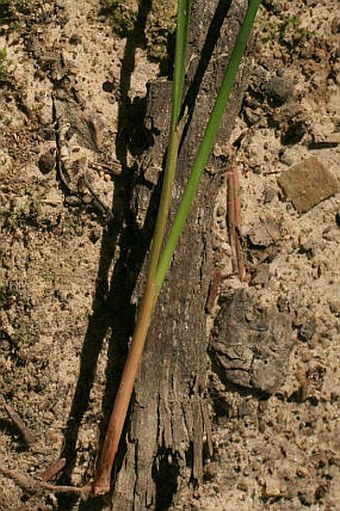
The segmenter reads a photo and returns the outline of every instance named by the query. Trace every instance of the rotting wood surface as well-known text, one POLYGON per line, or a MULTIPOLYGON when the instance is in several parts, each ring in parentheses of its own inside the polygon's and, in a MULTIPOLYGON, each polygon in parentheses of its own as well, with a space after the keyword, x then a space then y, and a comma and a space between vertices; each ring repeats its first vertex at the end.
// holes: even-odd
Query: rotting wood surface
MULTIPOLYGON (((149 334, 135 389, 125 440, 125 454, 116 478, 110 510, 141 511, 147 509, 164 510, 169 508, 179 490, 190 483, 200 481, 203 471, 203 437, 209 430, 206 397, 207 342, 205 319, 205 304, 212 268, 212 255, 210 243, 213 209, 217 190, 226 167, 226 156, 211 157, 188 221, 173 260, 170 271, 162 289, 149 334)), ((189 110, 189 128, 182 146, 172 202, 177 205, 199 144, 230 53, 239 29, 248 2, 209 2, 193 2, 190 43, 190 57, 187 72, 187 103, 189 110)), ((148 183, 136 186, 132 199, 138 225, 142 228, 149 217, 153 184, 158 183, 166 146, 167 120, 170 114, 171 85, 163 79, 149 84, 147 115, 156 134, 153 145, 143 158, 138 170, 148 183)), ((218 141, 221 146, 227 143, 235 118, 239 111, 249 71, 249 63, 243 63, 220 130, 218 141)), ((136 299, 140 297, 143 277, 135 290, 136 299)))

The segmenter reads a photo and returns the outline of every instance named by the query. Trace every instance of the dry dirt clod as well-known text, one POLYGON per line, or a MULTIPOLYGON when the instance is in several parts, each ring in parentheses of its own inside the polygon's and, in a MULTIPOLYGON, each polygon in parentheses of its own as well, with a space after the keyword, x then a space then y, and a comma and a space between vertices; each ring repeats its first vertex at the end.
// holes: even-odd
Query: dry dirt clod
POLYGON ((264 311, 258 308, 255 298, 244 290, 240 290, 223 302, 215 322, 210 343, 209 352, 218 373, 224 382, 230 382, 239 386, 270 394, 275 392, 283 384, 290 352, 293 346, 293 341, 291 327, 291 320, 289 315, 268 310, 264 311))
POLYGON ((38 164, 40 170, 43 174, 47 174, 51 172, 55 169, 56 163, 56 157, 55 150, 56 149, 52 148, 46 152, 41 155, 39 159, 38 164))
POLYGON ((275 106, 281 106, 293 95, 294 91, 294 84, 289 78, 281 76, 273 76, 269 81, 266 87, 266 91, 271 103, 275 106))

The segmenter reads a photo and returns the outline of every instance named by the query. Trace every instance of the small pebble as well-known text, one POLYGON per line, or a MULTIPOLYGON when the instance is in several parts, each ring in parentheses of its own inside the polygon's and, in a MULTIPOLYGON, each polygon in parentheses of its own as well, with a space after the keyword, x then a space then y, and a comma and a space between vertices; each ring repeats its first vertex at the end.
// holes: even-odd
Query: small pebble
POLYGON ((276 190, 275 192, 274 188, 268 187, 264 189, 264 202, 265 204, 269 204, 274 199, 276 195, 276 190))
POLYGON ((279 157, 280 161, 288 166, 292 166, 294 162, 293 158, 290 155, 288 151, 283 151, 280 155, 279 157))
POLYGON ((259 419, 258 426, 259 431, 263 434, 265 433, 266 425, 264 420, 263 419, 259 419))
POLYGON ((102 88, 104 92, 112 93, 114 90, 115 86, 113 82, 109 81, 105 81, 102 85, 102 88))
POLYGON ((261 174, 262 172, 262 167, 259 165, 255 165, 253 168, 253 172, 256 174, 261 174))
POLYGON ((225 208, 222 206, 218 206, 217 211, 216 209, 216 213, 217 217, 221 217, 225 215, 225 208))
POLYGON ((93 197, 91 193, 84 193, 82 196, 82 200, 84 204, 89 204, 93 201, 93 197))
POLYGON ((244 113, 245 119, 248 125, 250 126, 260 121, 261 117, 261 116, 252 111, 250 108, 246 108, 244 111, 244 113))
POLYGON ((47 174, 52 171, 55 167, 56 162, 55 155, 55 150, 56 149, 52 148, 40 156, 38 163, 38 165, 40 170, 43 174, 47 174))
POLYGON ((297 469, 297 474, 299 477, 304 478, 309 476, 309 472, 307 468, 302 466, 297 469))
POLYGON ((69 39, 69 43, 75 46, 81 43, 82 41, 82 39, 80 35, 75 33, 76 34, 71 35, 71 37, 69 39))
POLYGON ((242 491, 247 492, 248 490, 248 486, 246 482, 244 481, 242 481, 238 483, 237 487, 242 491))
POLYGON ((207 464, 205 468, 205 475, 207 479, 211 481, 212 480, 216 479, 219 469, 219 464, 216 462, 211 462, 207 464))

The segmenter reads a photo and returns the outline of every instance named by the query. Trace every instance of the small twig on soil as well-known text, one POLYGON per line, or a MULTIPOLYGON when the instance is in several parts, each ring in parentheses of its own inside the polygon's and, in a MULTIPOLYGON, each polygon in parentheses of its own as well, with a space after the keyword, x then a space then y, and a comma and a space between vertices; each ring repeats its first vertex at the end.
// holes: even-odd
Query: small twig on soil
POLYGON ((58 474, 64 468, 66 463, 66 459, 64 458, 60 458, 54 462, 47 467, 44 471, 40 473, 40 478, 44 481, 46 482, 50 480, 58 474))
POLYGON ((229 240, 231 248, 233 270, 238 273, 240 281, 244 281, 246 272, 244 258, 242 250, 241 223, 240 191, 239 177, 236 164, 233 161, 228 172, 227 183, 227 221, 229 240))
POLYGON ((87 485, 82 487, 66 486, 59 486, 55 485, 42 481, 35 481, 34 479, 11 470, 4 467, 0 463, 0 473, 6 477, 11 479, 20 487, 25 491, 32 494, 37 493, 45 492, 64 493, 71 493, 85 496, 90 494, 92 491, 92 485, 87 485))
POLYGON ((8 415, 15 427, 19 432, 23 439, 27 447, 31 447, 30 446, 33 442, 33 436, 29 429, 28 428, 24 423, 17 413, 13 410, 14 409, 3 400, 3 405, 8 415))

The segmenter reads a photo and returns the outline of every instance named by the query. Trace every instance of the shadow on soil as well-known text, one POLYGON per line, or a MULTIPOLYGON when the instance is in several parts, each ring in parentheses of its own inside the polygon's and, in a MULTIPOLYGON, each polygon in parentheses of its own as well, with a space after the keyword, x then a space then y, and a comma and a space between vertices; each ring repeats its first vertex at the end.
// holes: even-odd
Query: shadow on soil
MULTIPOLYGON (((140 5, 135 27, 127 39, 120 78, 120 90, 121 98, 118 122, 118 133, 122 134, 117 141, 117 155, 122 165, 121 179, 116 181, 113 203, 113 220, 103 235, 93 309, 83 344, 79 376, 64 436, 65 442, 61 457, 65 457, 67 470, 61 480, 61 485, 70 482, 76 456, 76 444, 82 419, 87 409, 90 392, 94 381, 97 363, 102 344, 109 331, 114 332, 109 347, 106 390, 103 400, 103 414, 105 418, 101 427, 101 441, 103 436, 119 381, 123 362, 126 356, 128 340, 132 333, 135 316, 135 309, 131 304, 131 295, 136 283, 145 255, 150 243, 150 235, 146 232, 140 232, 135 223, 130 207, 131 194, 135 183, 135 169, 126 166, 127 140, 124 134, 127 121, 131 115, 131 107, 128 97, 132 72, 134 68, 134 59, 138 41, 142 40, 148 14, 152 4, 150 0, 143 0, 140 5), (109 285, 109 271, 114 260, 116 260, 109 285), (115 257, 119 240, 120 256, 115 257)), ((79 504, 79 509, 84 510, 99 511, 109 502, 104 498, 93 498, 79 504)), ((60 511, 70 511, 75 503, 75 497, 62 495, 58 497, 60 511)), ((118 471, 122 458, 122 454, 116 463, 118 471)))

